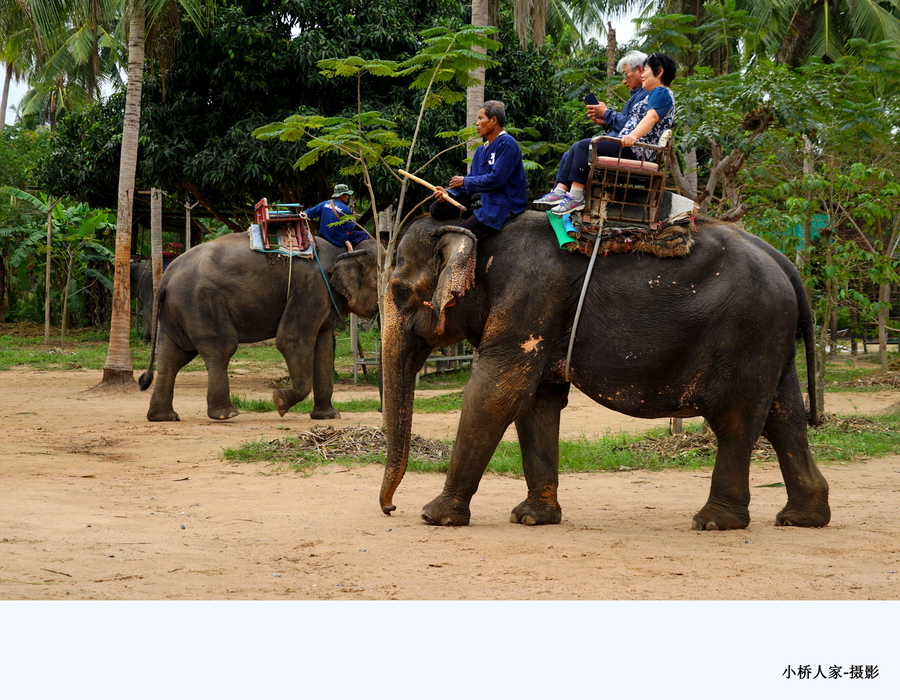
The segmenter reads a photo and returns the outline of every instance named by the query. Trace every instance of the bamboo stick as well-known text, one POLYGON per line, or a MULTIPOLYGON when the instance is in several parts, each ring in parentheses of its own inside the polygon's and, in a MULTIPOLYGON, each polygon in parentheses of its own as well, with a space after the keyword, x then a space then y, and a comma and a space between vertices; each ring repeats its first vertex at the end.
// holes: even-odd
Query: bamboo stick
MULTIPOLYGON (((425 180, 403 170, 397 170, 400 174, 420 184, 433 191, 434 191, 438 188, 425 180)), ((443 199, 462 211, 465 211, 465 207, 445 193, 443 199)))

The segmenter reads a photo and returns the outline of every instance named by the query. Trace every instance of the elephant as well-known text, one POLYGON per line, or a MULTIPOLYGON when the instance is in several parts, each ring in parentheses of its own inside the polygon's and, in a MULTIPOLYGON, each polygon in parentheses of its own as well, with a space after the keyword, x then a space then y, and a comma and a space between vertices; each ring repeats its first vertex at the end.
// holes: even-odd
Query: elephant
POLYGON ((276 389, 272 394, 280 416, 313 391, 314 406, 309 416, 315 419, 340 418, 332 403, 334 360, 334 325, 339 316, 351 311, 368 319, 378 311, 376 242, 370 238, 349 253, 317 237, 316 259, 307 259, 251 250, 248 233, 238 231, 202 244, 173 260, 164 272, 154 303, 158 321, 154 329, 149 368, 139 379, 140 390, 146 390, 153 381, 155 356, 159 357, 159 375, 151 397, 147 418, 151 421, 179 421, 172 404, 175 379, 179 370, 198 354, 203 358, 208 372, 207 415, 213 420, 228 420, 240 412, 231 402, 227 366, 240 343, 251 343, 273 338, 286 363, 293 387, 276 389))
POLYGON ((154 295, 151 264, 149 260, 131 263, 130 270, 130 279, 131 299, 137 299, 140 303, 140 309, 142 325, 142 342, 149 343, 152 335, 152 326, 151 313, 154 295))
POLYGON ((820 527, 829 523, 828 485, 815 463, 807 441, 807 422, 816 426, 813 318, 799 274, 787 258, 765 242, 733 225, 697 215, 690 254, 680 258, 628 253, 596 257, 566 376, 567 350, 589 258, 560 248, 544 213, 530 211, 508 221, 500 233, 476 240, 468 230, 426 217, 414 221, 398 244, 384 297, 382 358, 385 420, 389 449, 379 499, 384 514, 394 511, 393 498, 407 467, 416 374, 432 349, 466 339, 478 350, 478 361, 466 386, 454 448, 442 493, 423 508, 422 517, 429 524, 458 526, 470 523, 470 503, 492 455, 509 424, 516 423, 528 496, 512 510, 510 521, 529 525, 558 524, 561 520, 558 486, 560 412, 567 404, 571 384, 605 407, 637 418, 703 417, 717 438, 717 452, 708 501, 692 518, 692 530, 746 529, 750 520, 749 462, 754 443, 762 433, 777 453, 788 497, 786 506, 776 515, 776 525, 820 527), (809 368, 810 409, 807 415, 795 366, 795 341, 802 336, 809 368))

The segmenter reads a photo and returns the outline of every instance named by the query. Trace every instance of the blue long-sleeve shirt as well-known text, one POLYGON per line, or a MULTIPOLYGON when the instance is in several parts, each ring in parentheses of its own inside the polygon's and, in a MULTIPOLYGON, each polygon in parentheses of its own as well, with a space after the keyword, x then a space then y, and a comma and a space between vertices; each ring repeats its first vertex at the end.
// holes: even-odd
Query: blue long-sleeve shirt
POLYGON ((330 199, 319 203, 305 212, 310 219, 320 219, 318 235, 327 240, 335 246, 343 247, 348 239, 348 234, 356 228, 356 223, 352 221, 347 221, 334 225, 342 217, 351 214, 350 207, 338 199, 330 199), (333 204, 338 213, 331 208, 333 204))
MULTIPOLYGON (((475 210, 474 214, 478 221, 488 226, 499 230, 509 217, 522 213, 528 206, 526 177, 522 160, 522 152, 516 140, 503 130, 493 142, 480 145, 474 155, 470 172, 464 179, 463 189, 470 195, 481 192, 481 207, 475 210)), ((449 191, 452 197, 454 190, 449 191)))

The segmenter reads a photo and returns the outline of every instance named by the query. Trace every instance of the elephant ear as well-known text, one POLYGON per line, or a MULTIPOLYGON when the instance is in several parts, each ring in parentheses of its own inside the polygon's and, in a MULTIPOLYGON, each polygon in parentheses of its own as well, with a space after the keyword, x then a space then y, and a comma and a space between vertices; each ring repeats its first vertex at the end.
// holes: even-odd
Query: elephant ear
POLYGON ((426 304, 436 312, 438 317, 435 333, 441 336, 445 329, 445 310, 455 305, 458 297, 464 295, 474 284, 476 257, 476 238, 468 229, 454 226, 444 226, 437 229, 432 235, 440 238, 437 254, 440 272, 432 301, 426 304))
POLYGON ((343 253, 337 257, 329 278, 332 288, 346 299, 349 309, 354 313, 364 318, 371 318, 376 314, 378 309, 376 288, 377 284, 376 255, 373 251, 365 249, 359 249, 351 252, 343 253))

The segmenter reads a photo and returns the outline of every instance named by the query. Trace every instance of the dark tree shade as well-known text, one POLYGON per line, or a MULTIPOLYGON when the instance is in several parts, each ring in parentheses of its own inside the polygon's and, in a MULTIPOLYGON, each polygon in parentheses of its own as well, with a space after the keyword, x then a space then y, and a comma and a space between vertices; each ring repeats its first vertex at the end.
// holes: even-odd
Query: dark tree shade
MULTIPOLYGON (((302 144, 253 139, 251 130, 299 111, 351 115, 356 109, 355 80, 327 79, 317 69, 317 60, 352 55, 403 60, 420 50, 417 32, 440 21, 461 23, 466 20, 458 4, 442 0, 262 0, 255 2, 228 1, 220 4, 215 25, 202 35, 185 23, 176 59, 165 76, 148 71, 145 79, 137 188, 158 187, 182 199, 201 200, 202 206, 228 219, 245 221, 253 203, 262 197, 311 205, 329 195, 331 185, 340 179, 361 190, 361 183, 339 172, 349 161, 331 155, 303 172, 292 167, 306 148, 302 144)), ((38 170, 41 184, 53 194, 68 194, 97 206, 115 207, 118 156, 124 96, 115 95, 83 112, 71 115, 60 125, 51 155, 38 170)), ((511 32, 504 32, 503 45, 516 48, 496 54, 501 66, 488 72, 488 96, 508 102, 511 126, 537 126, 543 140, 568 140, 569 121, 562 106, 562 91, 551 82, 552 64, 537 53, 519 50, 511 32)), ((400 135, 410 135, 418 112, 420 94, 408 89, 406 81, 367 77, 363 89, 365 108, 378 110, 397 123, 400 135)), ((448 144, 434 135, 464 126, 464 104, 428 111, 415 160, 420 165, 448 144)), ((463 168, 461 151, 430 168, 427 176, 443 182, 463 168)), ((380 169, 374 174, 378 194, 396 193, 396 183, 380 169)))

